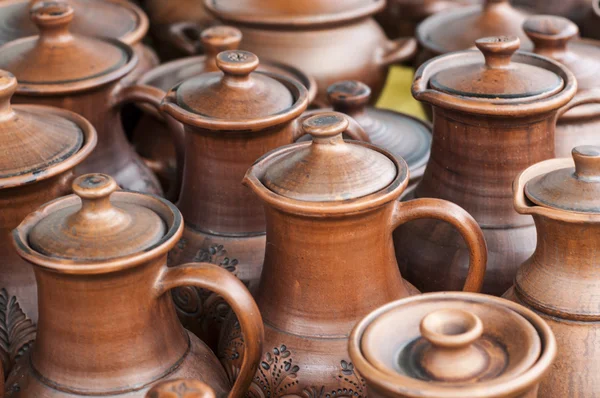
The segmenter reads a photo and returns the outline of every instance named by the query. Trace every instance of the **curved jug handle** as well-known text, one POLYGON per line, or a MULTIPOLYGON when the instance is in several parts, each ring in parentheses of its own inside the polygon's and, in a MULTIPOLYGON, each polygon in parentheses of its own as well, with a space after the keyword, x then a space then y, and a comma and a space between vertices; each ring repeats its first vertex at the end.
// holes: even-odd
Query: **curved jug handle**
POLYGON ((168 41, 178 50, 187 56, 197 55, 202 51, 203 47, 201 39, 201 32, 205 28, 198 23, 191 21, 183 21, 169 25, 167 29, 168 41), (187 31, 192 32, 196 39, 191 38, 186 32, 187 31))
POLYGON ((264 330, 262 318, 258 308, 250 293, 241 281, 226 270, 218 266, 207 263, 190 263, 173 267, 167 268, 159 280, 159 296, 176 287, 193 286, 215 292, 225 300, 233 310, 240 324, 242 333, 246 344, 243 361, 237 378, 229 394, 229 398, 240 398, 245 395, 255 375, 262 353, 262 347, 264 339, 264 330))
MULTIPOLYGON (((143 103, 151 105, 164 119, 168 127, 172 141, 175 147, 177 171, 175 184, 166 195, 167 199, 172 199, 177 197, 181 185, 183 170, 185 152, 184 133, 184 128, 182 124, 160 110, 160 105, 162 100, 166 94, 162 90, 155 87, 143 85, 133 85, 131 86, 119 86, 115 96, 113 106, 119 108, 129 103, 143 103)), ((156 170, 156 163, 149 159, 142 159, 152 170, 156 170)))
POLYGON ((392 227, 394 231, 401 224, 418 219, 424 219, 428 218, 437 219, 452 224, 463 237, 468 246, 470 259, 469 264, 469 268, 463 291, 472 292, 479 292, 482 287, 486 268, 487 258, 487 246, 481 228, 472 216, 459 206, 451 202, 444 200, 432 198, 421 198, 403 202, 396 201, 392 222, 392 227))
POLYGON ((214 390, 206 384, 200 381, 189 379, 175 379, 161 382, 152 387, 147 393, 145 397, 148 398, 172 398, 176 396, 183 398, 216 398, 214 390))
POLYGON ((377 63, 383 66, 388 66, 412 60, 416 56, 418 47, 416 39, 414 38, 401 37, 393 40, 387 40, 382 50, 383 52, 377 63))
POLYGON ((555 118, 555 122, 561 117, 567 112, 572 109, 579 106, 589 104, 600 104, 600 89, 592 89, 583 93, 575 96, 569 103, 558 109, 555 118))
MULTIPOLYGON (((343 133, 354 140, 370 143, 371 141, 369 136, 359 124, 351 117, 347 115, 347 119, 349 123, 348 129, 343 133)), ((313 110, 307 111, 294 120, 292 127, 292 138, 293 142, 295 142, 306 134, 302 127, 303 120, 320 113, 328 111, 326 110, 315 109, 317 110, 313 110)))

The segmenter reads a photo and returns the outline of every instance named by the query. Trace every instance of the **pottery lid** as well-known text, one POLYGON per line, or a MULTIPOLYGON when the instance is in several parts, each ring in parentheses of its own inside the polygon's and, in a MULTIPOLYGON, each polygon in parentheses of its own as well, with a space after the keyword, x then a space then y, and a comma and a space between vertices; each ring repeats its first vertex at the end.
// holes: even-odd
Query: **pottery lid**
POLYGON ((467 97, 494 99, 537 98, 544 98, 560 92, 564 86, 564 81, 562 77, 551 71, 532 64, 510 61, 513 54, 519 49, 520 41, 517 36, 483 38, 476 40, 475 44, 484 56, 484 60, 470 63, 459 63, 455 66, 451 66, 438 72, 431 77, 429 84, 433 89, 453 95, 467 97))
POLYGON ((437 391, 434 395, 427 394, 418 396, 446 396, 439 391, 479 386, 485 392, 485 384, 499 381, 512 382, 515 378, 531 369, 537 362, 542 352, 542 340, 539 333, 531 322, 512 308, 513 304, 505 300, 477 294, 441 294, 425 295, 417 299, 401 300, 381 308, 367 317, 356 328, 365 326, 358 338, 358 346, 361 354, 372 367, 392 378, 397 378, 399 385, 424 392, 437 391))
POLYGON ((63 1, 40 1, 31 6, 30 15, 39 30, 39 36, 35 36, 16 40, 0 47, 0 67, 13 72, 19 81, 19 92, 37 94, 41 92, 62 91, 70 85, 77 84, 81 85, 92 80, 98 86, 98 79, 118 78, 133 68, 132 60, 133 54, 130 47, 116 40, 95 38, 71 34, 69 26, 74 16, 74 9, 63 1))
MULTIPOLYGON (((302 124, 304 131, 312 136, 312 142, 308 144, 300 144, 293 150, 284 152, 267 166, 261 181, 269 190, 287 198, 310 202, 333 202, 359 198, 384 189, 394 180, 399 172, 391 159, 382 153, 357 143, 343 140, 342 135, 349 125, 347 116, 336 112, 324 112, 307 118, 302 124)), ((407 173, 406 168, 403 173, 407 173)))
POLYGON ((81 127, 74 122, 58 115, 46 112, 41 108, 38 112, 33 108, 12 108, 10 101, 17 88, 17 80, 10 72, 0 71, 0 179, 18 176, 26 174, 46 171, 49 167, 71 157, 81 149, 84 143, 84 133, 81 127))
POLYGON ((600 214, 600 146, 579 146, 573 149, 572 154, 575 165, 574 167, 555 170, 543 175, 538 176, 528 181, 525 186, 525 193, 528 199, 538 205, 565 211, 600 214))
POLYGON ((111 200, 111 194, 119 188, 113 178, 104 174, 86 174, 75 179, 73 183, 73 191, 81 199, 80 203, 59 209, 47 215, 34 226, 28 236, 29 245, 36 251, 46 256, 79 261, 92 260, 105 260, 130 255, 145 250, 157 243, 165 236, 167 228, 165 222, 155 211, 131 201, 124 202, 111 200))
POLYGON ((221 20, 256 24, 297 26, 318 25, 336 22, 344 22, 371 15, 385 8, 385 0, 371 0, 367 1, 361 0, 305 0, 300 2, 294 1, 268 0, 204 0, 204 6, 221 20))

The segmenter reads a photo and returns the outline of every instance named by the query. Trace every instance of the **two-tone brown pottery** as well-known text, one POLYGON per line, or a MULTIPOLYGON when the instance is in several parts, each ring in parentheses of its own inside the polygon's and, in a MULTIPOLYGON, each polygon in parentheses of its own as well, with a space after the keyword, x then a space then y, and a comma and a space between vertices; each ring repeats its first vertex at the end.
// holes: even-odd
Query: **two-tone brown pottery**
POLYGON ((18 256, 12 245, 10 237, 11 231, 28 215, 44 203, 70 192, 73 175, 73 168, 79 164, 91 153, 97 142, 96 132, 88 121, 74 113, 57 108, 29 105, 10 105, 10 99, 17 88, 17 82, 13 74, 0 70, 0 158, 0 243, 0 332, 1 336, 0 359, 6 374, 10 371, 16 358, 24 353, 35 336, 35 327, 38 317, 38 302, 35 278, 32 268, 18 256))
MULTIPOLYGON (((557 343, 552 331, 542 318, 533 311, 507 300, 474 293, 447 292, 426 294, 396 301, 375 310, 359 322, 352 332, 349 342, 349 350, 354 370, 366 380, 370 397, 385 398, 537 398, 539 382, 545 380, 557 353, 557 343)), ((576 395, 565 394, 560 397, 571 397, 576 395)), ((540 392, 539 397, 548 397, 540 392)))
POLYGON ((177 208, 169 202, 155 196, 129 191, 120 191, 112 178, 104 174, 85 174, 74 180, 73 187, 75 194, 49 202, 27 217, 11 234, 18 253, 33 266, 38 286, 39 310, 37 339, 30 351, 18 360, 7 380, 7 397, 47 398, 54 397, 143 397, 152 385, 160 381, 177 378, 194 378, 209 384, 219 396, 242 397, 246 392, 258 365, 262 350, 263 332, 261 316, 249 292, 237 278, 214 264, 200 263, 186 264, 168 268, 166 264, 168 251, 176 245, 183 230, 183 220, 177 208), (183 328, 177 317, 169 290, 184 285, 192 285, 218 292, 236 313, 240 328, 249 349, 234 384, 216 357, 204 343, 183 328))
POLYGON ((371 16, 384 8, 386 0, 341 0, 337 1, 321 0, 312 0, 300 2, 273 0, 251 0, 241 2, 237 0, 204 0, 206 8, 220 20, 237 27, 242 31, 243 37, 241 48, 252 52, 262 58, 295 66, 316 78, 318 89, 317 103, 323 107, 327 99, 326 88, 338 80, 359 80, 368 85, 373 93, 373 101, 377 100, 385 82, 389 66, 412 58, 416 51, 416 42, 411 38, 402 38, 391 41, 385 35, 382 29, 371 16))
MULTIPOLYGON (((593 96, 595 91, 600 103, 600 82, 597 77, 600 72, 600 41, 589 39, 572 40, 578 36, 578 27, 566 18, 544 15, 529 18, 522 27, 534 44, 534 52, 553 59, 567 66, 574 74, 578 84, 578 91, 573 101, 577 102, 586 97, 593 96)), ((578 107, 567 112, 558 119, 556 130, 556 157, 569 157, 572 149, 579 145, 600 145, 600 105, 587 105, 578 107)))
MULTIPOLYGON (((422 180, 415 190, 415 198, 444 198, 461 206, 475 218, 484 231, 489 250, 486 277, 483 292, 500 296, 511 286, 518 266, 531 255, 535 247, 536 236, 532 218, 516 213, 512 203, 512 182, 517 174, 532 164, 554 157, 554 131, 557 117, 577 92, 577 83, 572 73, 564 66, 547 58, 529 53, 514 52, 519 48, 519 39, 513 36, 485 38, 476 41, 479 50, 463 51, 436 58, 423 65, 416 73, 412 88, 414 98, 433 106, 433 138, 430 158, 422 180)), ((469 251, 450 225, 432 220, 419 221, 401 226, 395 234, 397 255, 403 276, 422 291, 458 290, 464 281, 469 251)))
POLYGON ((12 101, 16 103, 28 103, 55 106, 73 111, 87 118, 98 131, 98 147, 77 169, 81 172, 103 172, 113 175, 122 188, 153 193, 161 193, 161 188, 154 174, 146 166, 128 142, 122 128, 119 111, 124 103, 135 101, 153 101, 157 107, 161 99, 147 98, 148 88, 130 87, 122 82, 134 68, 139 60, 131 47, 114 39, 102 39, 73 34, 68 30, 74 15, 74 9, 65 2, 41 1, 32 6, 31 17, 40 30, 40 35, 15 40, 0 47, 0 67, 13 73, 20 82, 12 101))
MULTIPOLYGON (((165 63, 143 75, 138 81, 139 84, 155 87, 167 92, 177 84, 206 72, 215 72, 219 70, 216 64, 216 55, 223 51, 237 49, 242 38, 239 30, 233 27, 219 26, 206 29, 201 34, 201 39, 206 55, 186 58, 165 63)), ((175 149, 167 127, 161 114, 156 113, 152 107, 143 107, 149 114, 144 116, 134 132, 132 140, 137 151, 159 178, 167 193, 174 182, 176 177, 176 162, 175 149)), ((317 92, 316 82, 312 77, 291 66, 262 60, 256 71, 280 74, 296 80, 308 89, 309 102, 313 101, 317 92)), ((176 192, 168 197, 176 197, 179 192, 176 192)))
MULTIPOLYGON (((351 363, 348 354, 348 335, 358 320, 374 309, 391 301, 419 293, 399 273, 392 242, 392 232, 398 225, 417 218, 432 217, 450 222, 459 229, 471 250, 471 273, 463 289, 478 292, 485 271, 486 247, 481 231, 472 217, 458 206, 442 200, 426 199, 403 202, 398 200, 409 181, 409 172, 406 163, 384 150, 366 143, 343 140, 342 135, 348 125, 348 116, 334 112, 325 112, 305 119, 303 123, 305 132, 312 135, 313 141, 294 144, 271 152, 256 162, 249 170, 244 181, 265 205, 267 224, 267 238, 264 266, 256 296, 265 325, 265 352, 250 389, 251 396, 276 398, 289 395, 310 396, 367 396, 366 385, 351 363)), ((229 324, 224 331, 219 351, 222 359, 235 369, 238 356, 243 357, 243 345, 236 327, 229 324)))
POLYGON ((561 397, 594 397, 600 390, 600 348, 597 343, 600 336, 600 277, 597 270, 600 239, 600 146, 579 146, 572 151, 572 158, 554 159, 539 163, 527 169, 515 180, 514 205, 519 213, 533 216, 537 232, 537 244, 534 254, 519 268, 514 285, 504 296, 535 310, 551 326, 558 343, 558 357, 547 378, 542 381, 540 388, 540 397, 556 398, 561 397))
POLYGON ((174 380, 165 381, 157 384, 150 389, 146 395, 146 398, 216 398, 215 392, 207 384, 197 380, 189 379, 176 379, 174 380))

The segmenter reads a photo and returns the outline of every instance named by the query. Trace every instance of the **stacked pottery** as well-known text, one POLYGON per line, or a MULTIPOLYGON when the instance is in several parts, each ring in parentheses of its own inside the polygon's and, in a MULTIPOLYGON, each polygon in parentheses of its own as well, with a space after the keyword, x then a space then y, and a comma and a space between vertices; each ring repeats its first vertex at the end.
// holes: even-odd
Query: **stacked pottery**
POLYGON ((35 277, 30 266, 18 256, 12 245, 10 234, 26 215, 32 212, 44 203, 70 192, 70 183, 74 177, 73 169, 91 153, 97 142, 96 132, 87 120, 69 111, 45 106, 25 105, 11 105, 10 100, 17 88, 17 82, 13 74, 0 70, 0 146, 2 153, 0 160, 0 330, 2 337, 0 348, 0 360, 6 373, 10 372, 16 359, 24 354, 35 337, 36 324, 38 319, 38 303, 35 277))
MULTIPOLYGON (((399 225, 413 219, 431 217, 450 222, 458 228, 471 250, 471 272, 463 289, 478 292, 485 270, 486 248, 480 229, 472 218, 455 204, 435 199, 426 199, 403 202, 397 201, 409 182, 407 164, 384 150, 366 143, 342 140, 342 135, 348 126, 348 118, 341 113, 327 112, 307 118, 303 123, 304 131, 312 136, 312 141, 294 144, 272 151, 257 161, 248 171, 245 182, 265 205, 267 232, 264 266, 256 296, 265 325, 265 349, 261 363, 248 393, 255 397, 294 395, 313 397, 341 395, 366 396, 365 382, 349 362, 347 340, 351 329, 359 319, 374 309, 393 300, 419 293, 399 274, 392 243, 392 231, 399 225)), ((219 351, 223 362, 235 372, 239 369, 239 359, 244 357, 244 341, 238 326, 231 317, 224 330, 219 351)))

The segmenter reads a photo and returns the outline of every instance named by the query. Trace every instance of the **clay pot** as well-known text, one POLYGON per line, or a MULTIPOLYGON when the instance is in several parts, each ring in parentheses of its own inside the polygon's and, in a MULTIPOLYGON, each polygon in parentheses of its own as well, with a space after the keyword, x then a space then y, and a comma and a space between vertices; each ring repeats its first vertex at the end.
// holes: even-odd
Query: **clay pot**
POLYGON ((19 81, 19 86, 13 99, 14 103, 29 103, 55 106, 73 111, 83 116, 91 122, 98 132, 98 147, 77 170, 81 172, 99 171, 113 174, 119 185, 126 189, 161 194, 161 188, 156 178, 130 146, 122 129, 119 112, 123 104, 136 100, 147 101, 146 90, 127 87, 124 81, 135 67, 138 59, 130 46, 113 39, 100 39, 70 34, 69 26, 74 16, 74 9, 65 2, 39 1, 32 10, 31 17, 40 30, 41 35, 15 40, 0 47, 0 67, 13 73, 19 81))
MULTIPOLYGON (((478 51, 457 52, 431 60, 417 71, 412 89, 415 98, 433 106, 434 123, 431 156, 422 180, 414 192, 417 198, 439 198, 454 202, 469 212, 483 229, 488 245, 489 254, 483 292, 495 295, 502 295, 511 285, 518 266, 531 255, 535 247, 535 231, 531 217, 517 214, 512 206, 512 183, 514 176, 531 164, 554 157, 554 130, 557 117, 576 102, 572 102, 565 108, 577 91, 577 83, 572 73, 564 66, 552 60, 532 54, 516 52, 520 40, 514 36, 481 39, 477 41, 478 51)), ((396 253, 403 275, 421 291, 458 290, 462 284, 466 273, 468 251, 450 225, 430 220, 403 225, 395 234, 396 253)))
POLYGON ((159 381, 183 377, 191 377, 206 382, 221 396, 240 397, 244 395, 257 367, 262 349, 263 333, 261 316, 250 294, 239 280, 218 266, 204 263, 188 264, 166 268, 167 253, 178 241, 183 230, 182 216, 173 204, 155 196, 132 192, 115 192, 118 188, 114 180, 105 174, 89 174, 78 177, 73 184, 74 195, 49 202, 24 220, 12 234, 19 255, 33 265, 37 281, 40 308, 37 339, 31 351, 19 359, 7 381, 9 397, 45 398, 71 396, 144 397, 149 388, 159 381), (237 315, 241 329, 249 344, 248 354, 233 386, 216 357, 205 344, 184 329, 178 320, 169 291, 181 285, 192 285, 218 292, 231 306, 237 315))
MULTIPOLYGON (((272 151, 259 160, 249 169, 244 181, 265 205, 267 224, 267 240, 264 267, 256 297, 265 325, 265 353, 250 389, 251 396, 279 397, 288 395, 311 396, 339 395, 366 396, 367 390, 364 381, 349 362, 347 339, 352 328, 359 319, 374 309, 393 300, 419 293, 399 274, 392 244, 392 232, 398 225, 413 219, 431 217, 448 221, 459 229, 471 250, 471 273, 463 289, 469 291, 478 291, 485 271, 486 247, 479 227, 466 212, 451 203, 434 199, 399 202, 399 198, 409 181, 408 168, 404 161, 373 145, 343 140, 342 135, 348 125, 348 118, 340 113, 326 112, 304 119, 304 131, 313 137, 313 141, 299 143, 272 151)), ((237 368, 237 357, 244 357, 241 337, 235 325, 229 324, 224 331, 220 347, 221 356, 228 365, 237 368)))
POLYGON ((70 192, 70 184, 74 176, 73 169, 91 153, 97 142, 96 132, 87 120, 69 111, 51 107, 28 105, 10 105, 10 99, 17 88, 17 82, 13 74, 0 70, 0 146, 2 153, 0 160, 0 253, 0 332, 3 337, 0 346, 0 360, 6 373, 10 372, 15 360, 28 350, 30 343, 34 340, 38 313, 38 304, 35 277, 30 266, 18 256, 11 243, 10 234, 23 218, 44 203, 70 192))
POLYGON ((524 9, 533 14, 544 14, 560 16, 568 18, 578 25, 582 23, 585 18, 592 10, 592 3, 598 0, 515 0, 511 0, 513 5, 524 9))
MULTIPOLYGON (((137 82, 142 85, 147 85, 158 88, 165 93, 177 84, 206 72, 212 72, 219 71, 216 64, 216 55, 222 51, 237 49, 241 40, 241 32, 235 28, 224 26, 220 26, 207 29, 201 33, 201 39, 205 52, 204 56, 190 57, 166 63, 144 74, 137 82)), ((153 170, 160 180, 165 192, 171 191, 169 197, 175 199, 179 192, 169 189, 174 186, 176 178, 176 152, 166 124, 162 115, 155 112, 153 107, 143 107, 148 114, 143 117, 133 134, 132 141, 137 151, 144 159, 147 165, 153 170)), ((317 92, 316 83, 312 77, 293 67, 287 65, 265 61, 261 61, 258 71, 280 74, 296 80, 309 89, 309 101, 313 101, 317 92)))
MULTIPOLYGON (((522 27, 534 44, 534 52, 553 59, 567 66, 577 78, 578 90, 575 101, 583 97, 596 95, 600 99, 600 83, 597 78, 600 68, 600 42, 589 39, 572 40, 578 35, 578 27, 566 18, 549 16, 536 16, 528 19, 522 27)), ((600 105, 586 105, 572 110, 566 113, 559 118, 556 129, 556 157, 569 157, 573 147, 580 145, 600 145, 600 105)))
POLYGON ((214 391, 209 386, 202 382, 189 379, 178 379, 174 380, 162 382, 156 385, 147 393, 146 398, 216 398, 214 391))
POLYGON ((388 40, 380 27, 371 17, 385 6, 385 0, 374 0, 367 2, 356 0, 333 1, 315 0, 305 1, 301 3, 275 0, 256 0, 240 2, 236 0, 205 0, 205 7, 219 19, 237 27, 241 30, 243 37, 241 48, 250 51, 263 58, 295 66, 315 77, 319 89, 317 100, 317 106, 326 106, 326 88, 338 80, 359 80, 368 85, 373 93, 372 100, 376 101, 385 83, 389 66, 413 58, 417 46, 413 39, 403 38, 392 41, 388 40))
POLYGON ((519 213, 533 216, 537 232, 537 245, 532 257, 523 263, 516 276, 514 286, 504 296, 534 310, 551 326, 558 343, 558 354, 556 362, 540 385, 540 397, 556 398, 561 397, 592 397, 600 390, 600 349, 596 343, 600 335, 598 296, 599 289, 597 269, 600 234, 600 215, 598 201, 600 166, 600 148, 596 146, 582 146, 574 149, 572 159, 555 159, 539 163, 527 169, 515 180, 514 205, 519 213))
MULTIPOLYGON (((403 299, 384 306, 372 312, 357 324, 350 337, 349 346, 350 355, 355 371, 366 380, 370 397, 407 398, 538 398, 538 386, 550 369, 557 352, 556 340, 549 326, 534 312, 509 301, 484 295, 468 293, 434 293, 403 299)), ((540 392, 540 397, 547 397, 540 392)))

